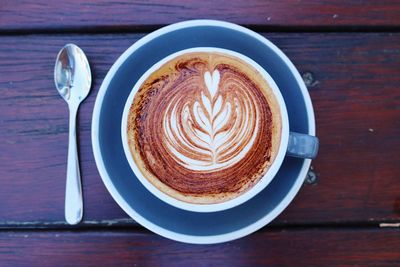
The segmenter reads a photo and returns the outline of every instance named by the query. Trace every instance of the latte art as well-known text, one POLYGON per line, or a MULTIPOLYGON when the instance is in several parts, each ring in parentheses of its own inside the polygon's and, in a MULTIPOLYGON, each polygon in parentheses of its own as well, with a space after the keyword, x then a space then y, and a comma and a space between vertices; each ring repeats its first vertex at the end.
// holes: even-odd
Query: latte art
POLYGON ((219 70, 214 70, 212 74, 207 70, 204 74, 204 82, 205 86, 195 98, 180 94, 171 99, 163 118, 164 140, 176 162, 189 169, 197 171, 214 171, 224 169, 240 161, 252 147, 257 136, 259 111, 254 103, 256 99, 246 91, 246 87, 226 75, 226 80, 220 83, 221 78, 219 70), (230 93, 226 94, 224 87, 229 89, 230 93))
POLYGON ((274 160, 279 147, 281 129, 280 110, 274 95, 265 79, 250 65, 238 58, 221 53, 191 52, 174 58, 168 61, 147 77, 136 93, 128 115, 127 132, 129 148, 136 165, 145 178, 158 189, 168 195, 186 202, 200 204, 220 203, 236 197, 248 190, 261 179, 274 160))

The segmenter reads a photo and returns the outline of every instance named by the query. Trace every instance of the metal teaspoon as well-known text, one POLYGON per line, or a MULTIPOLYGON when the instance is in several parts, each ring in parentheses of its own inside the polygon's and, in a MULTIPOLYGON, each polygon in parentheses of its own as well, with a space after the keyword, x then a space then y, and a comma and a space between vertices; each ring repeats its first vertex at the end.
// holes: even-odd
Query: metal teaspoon
POLYGON ((92 80, 90 67, 87 59, 83 51, 77 46, 73 44, 67 44, 62 48, 58 54, 55 65, 54 74, 55 85, 59 93, 68 104, 69 110, 69 138, 68 155, 66 184, 65 207, 65 218, 68 223, 74 225, 81 221, 83 213, 83 202, 81 180, 78 155, 76 137, 76 118, 78 109, 80 104, 87 96, 90 90, 92 80))

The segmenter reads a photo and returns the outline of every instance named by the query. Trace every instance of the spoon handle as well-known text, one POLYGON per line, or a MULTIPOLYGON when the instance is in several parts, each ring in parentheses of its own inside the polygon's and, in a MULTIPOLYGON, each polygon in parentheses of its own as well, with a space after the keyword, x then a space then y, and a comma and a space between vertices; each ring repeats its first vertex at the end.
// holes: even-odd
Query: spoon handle
POLYGON ((76 132, 76 118, 78 106, 70 106, 69 131, 69 140, 68 155, 67 170, 66 185, 65 208, 65 217, 67 222, 72 225, 79 223, 81 221, 83 213, 83 206, 82 191, 81 180, 77 147, 76 132))

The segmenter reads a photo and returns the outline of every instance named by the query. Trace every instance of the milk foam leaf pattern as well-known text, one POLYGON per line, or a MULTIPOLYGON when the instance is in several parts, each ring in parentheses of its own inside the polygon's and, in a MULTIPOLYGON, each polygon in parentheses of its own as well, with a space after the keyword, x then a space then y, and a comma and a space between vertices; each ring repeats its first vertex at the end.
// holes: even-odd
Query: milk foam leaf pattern
POLYGON ((189 169, 196 171, 216 171, 230 167, 241 160, 252 147, 257 136, 258 118, 258 109, 251 95, 245 92, 245 88, 232 79, 223 79, 219 70, 215 69, 211 74, 208 70, 204 74, 204 87, 200 86, 193 102, 189 102, 186 98, 178 96, 170 102, 163 123, 166 146, 178 163, 189 169), (233 90, 235 94, 229 95, 223 93, 225 87, 233 90))

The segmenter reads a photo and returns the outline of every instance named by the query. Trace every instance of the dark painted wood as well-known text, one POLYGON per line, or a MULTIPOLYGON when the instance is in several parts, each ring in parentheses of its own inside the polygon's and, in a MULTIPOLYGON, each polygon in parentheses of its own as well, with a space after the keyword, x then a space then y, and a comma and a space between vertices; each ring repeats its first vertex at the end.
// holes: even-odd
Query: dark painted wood
MULTIPOLYGON (((317 124, 317 133, 321 141, 320 155, 313 165, 318 176, 317 184, 304 186, 294 201, 274 223, 305 224, 396 221, 400 220, 400 167, 400 89, 400 33, 282 34, 263 34, 278 45, 293 61, 307 81, 315 109, 317 124)), ((90 121, 97 91, 107 71, 122 52, 143 35, 139 34, 96 35, 38 35, 1 37, 0 46, 0 227, 18 226, 35 227, 59 226, 63 224, 63 217, 67 140, 68 111, 66 105, 56 92, 53 81, 53 64, 58 51, 66 42, 73 42, 81 46, 87 53, 94 75, 92 91, 81 107, 79 117, 79 129, 80 151, 85 203, 85 225, 90 226, 99 222, 106 225, 131 223, 127 216, 115 203, 104 187, 95 165, 90 142, 90 121)))
POLYGON ((310 0, 300 1, 266 1, 262 0, 246 1, 237 0, 225 1, 206 0, 202 1, 175 1, 177 0, 167 1, 160 0, 144 1, 137 0, 133 1, 123 0, 114 2, 103 0, 91 0, 87 1, 75 0, 68 1, 24 0, 3 0, 0 4, 0 30, 11 31, 15 30, 50 29, 56 30, 69 29, 95 29, 101 31, 107 29, 133 29, 144 26, 168 24, 184 20, 200 18, 206 18, 224 20, 241 24, 250 25, 287 26, 292 27, 307 26, 378 26, 391 27, 400 25, 400 2, 392 0, 378 1, 371 0, 357 1, 346 1, 334 0, 314 1, 310 0))
POLYGON ((130 266, 280 266, 400 266, 400 230, 314 230, 303 230, 270 231, 258 232, 242 239, 227 243, 212 245, 189 245, 168 240, 147 232, 64 232, 0 232, 0 262, 3 267, 13 266, 130 266))

